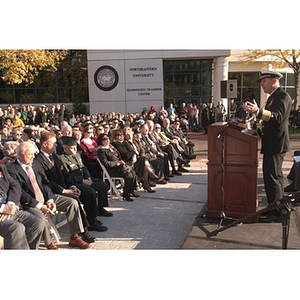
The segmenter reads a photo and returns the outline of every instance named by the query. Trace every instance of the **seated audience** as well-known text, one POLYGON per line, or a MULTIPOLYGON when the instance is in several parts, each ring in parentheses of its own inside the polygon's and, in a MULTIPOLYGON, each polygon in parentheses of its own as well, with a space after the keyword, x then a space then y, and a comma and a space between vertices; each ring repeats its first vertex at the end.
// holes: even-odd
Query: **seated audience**
POLYGON ((20 204, 21 194, 21 187, 18 181, 14 180, 9 174, 5 166, 0 164, 0 234, 4 239, 4 249, 16 249, 20 250, 27 249, 38 249, 44 228, 44 222, 30 213, 23 210, 20 204))
POLYGON ((3 156, 2 163, 5 164, 7 166, 14 162, 16 158, 17 154, 16 151, 17 146, 18 148, 19 142, 15 141, 7 141, 4 145, 2 150, 3 152, 4 158, 3 156))
POLYGON ((129 201, 133 201, 133 199, 129 196, 135 194, 136 184, 136 175, 132 167, 128 166, 122 159, 120 154, 110 142, 110 140, 107 134, 100 134, 97 141, 99 145, 98 152, 97 150, 97 155, 99 159, 110 175, 111 176, 119 177, 123 177, 125 181, 125 184, 123 192, 123 196, 124 200, 129 201))
POLYGON ((83 224, 81 219, 77 201, 69 197, 65 197, 60 195, 55 195, 52 191, 52 187, 39 162, 34 160, 34 156, 35 148, 32 142, 23 142, 16 148, 17 157, 16 161, 8 167, 9 173, 21 186, 21 197, 20 202, 24 210, 28 211, 44 222, 44 241, 47 249, 56 250, 57 247, 52 239, 47 219, 56 213, 56 211, 63 211, 66 213, 70 229, 70 235, 69 246, 84 249, 89 248, 90 244, 86 243, 79 237, 79 233, 84 232, 83 224))
POLYGON ((152 190, 149 184, 149 177, 154 180, 158 180, 158 178, 155 174, 151 167, 149 162, 145 156, 140 156, 140 155, 136 147, 133 143, 132 139, 133 135, 132 129, 129 127, 125 127, 123 130, 119 129, 112 131, 112 143, 119 152, 122 158, 128 165, 132 166, 138 178, 142 181, 142 187, 150 193, 156 192, 152 190))
POLYGON ((141 142, 143 147, 145 151, 145 154, 149 162, 155 171, 155 173, 158 177, 159 179, 155 182, 158 184, 166 184, 167 182, 165 179, 165 164, 166 162, 164 157, 164 153, 159 151, 156 144, 152 141, 148 135, 149 131, 148 126, 145 122, 140 128, 141 134, 141 142))
POLYGON ((97 216, 111 217, 113 214, 105 209, 108 205, 107 191, 108 193, 107 184, 97 178, 93 178, 84 164, 80 156, 77 152, 77 143, 75 138, 64 136, 62 139, 64 152, 60 157, 62 167, 62 171, 68 188, 75 185, 81 192, 79 198, 82 202, 86 211, 88 220, 90 224, 87 230, 106 231, 108 227, 102 226, 102 222, 97 219, 97 216))
POLYGON ((55 194, 74 198, 78 203, 81 218, 84 229, 84 231, 79 233, 80 236, 85 242, 90 243, 94 242, 95 238, 90 235, 87 229, 89 225, 88 221, 86 217, 86 213, 83 208, 79 199, 80 194, 80 190, 74 186, 68 188, 61 170, 61 163, 58 157, 55 152, 56 148, 56 134, 48 131, 44 131, 41 135, 40 141, 41 145, 41 149, 35 158, 35 160, 39 161, 45 172, 47 177, 51 183, 52 189, 55 194))
POLYGON ((101 169, 97 161, 97 153, 98 145, 96 141, 93 136, 94 134, 94 128, 92 123, 90 122, 86 122, 83 128, 83 136, 81 140, 80 141, 79 146, 81 149, 81 157, 83 161, 83 162, 88 169, 91 174, 92 177, 98 178, 102 179, 102 174, 101 169))

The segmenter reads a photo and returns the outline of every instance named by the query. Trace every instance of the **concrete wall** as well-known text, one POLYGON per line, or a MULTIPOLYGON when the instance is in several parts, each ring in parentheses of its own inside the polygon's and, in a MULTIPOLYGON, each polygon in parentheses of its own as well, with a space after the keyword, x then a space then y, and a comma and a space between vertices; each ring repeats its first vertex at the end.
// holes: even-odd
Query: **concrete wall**
MULTIPOLYGON (((169 59, 214 59, 220 57, 228 57, 230 54, 230 50, 88 50, 88 73, 89 87, 90 113, 105 112, 113 111, 124 113, 141 112, 145 106, 148 110, 152 106, 159 110, 164 101, 163 86, 163 61, 169 59), (102 90, 96 85, 95 78, 95 74, 102 66, 108 66, 113 68, 116 72, 118 76, 118 83, 112 90, 102 90)), ((214 77, 214 81, 224 80, 224 75, 220 76, 214 77)), ((111 80, 108 75, 107 80, 111 80)))

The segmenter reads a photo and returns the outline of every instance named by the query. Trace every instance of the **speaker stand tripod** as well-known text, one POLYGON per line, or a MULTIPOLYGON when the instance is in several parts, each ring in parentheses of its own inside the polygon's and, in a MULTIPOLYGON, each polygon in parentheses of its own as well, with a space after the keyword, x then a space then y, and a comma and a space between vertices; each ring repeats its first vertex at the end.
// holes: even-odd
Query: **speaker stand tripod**
POLYGON ((254 213, 250 214, 227 225, 217 229, 211 232, 207 233, 207 238, 214 236, 221 232, 237 225, 245 221, 247 221, 254 217, 257 217, 274 210, 278 210, 281 214, 282 222, 282 249, 287 249, 288 239, 289 234, 290 216, 292 211, 294 211, 293 203, 295 199, 293 194, 291 194, 283 198, 268 205, 264 208, 254 213))

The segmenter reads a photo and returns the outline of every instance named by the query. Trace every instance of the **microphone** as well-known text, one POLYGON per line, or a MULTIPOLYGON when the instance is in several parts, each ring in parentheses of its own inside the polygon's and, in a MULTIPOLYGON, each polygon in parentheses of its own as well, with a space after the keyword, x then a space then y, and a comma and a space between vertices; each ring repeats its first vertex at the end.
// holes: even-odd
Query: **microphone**
POLYGON ((225 124, 221 129, 218 135, 217 134, 217 139, 218 139, 225 134, 225 130, 227 126, 228 128, 228 124, 225 124))

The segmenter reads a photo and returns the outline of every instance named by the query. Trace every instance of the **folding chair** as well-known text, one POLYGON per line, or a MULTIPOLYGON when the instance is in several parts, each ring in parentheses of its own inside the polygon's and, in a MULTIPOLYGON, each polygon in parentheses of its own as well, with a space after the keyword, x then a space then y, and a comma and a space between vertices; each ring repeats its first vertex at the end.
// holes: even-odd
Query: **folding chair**
POLYGON ((58 229, 56 225, 54 223, 51 217, 49 217, 51 216, 47 217, 48 224, 50 228, 50 232, 53 237, 55 241, 56 242, 58 243, 60 241, 61 237, 58 231, 58 229))
POLYGON ((109 194, 113 194, 117 196, 119 201, 123 201, 121 194, 120 189, 124 187, 125 182, 123 177, 114 177, 110 176, 106 168, 105 167, 97 157, 97 160, 102 170, 103 178, 103 182, 108 181, 110 186, 109 193, 109 194), (117 181, 121 182, 119 183, 121 184, 117 184, 117 181))
POLYGON ((0 237, 0 250, 3 250, 4 248, 4 239, 1 235, 0 237))

